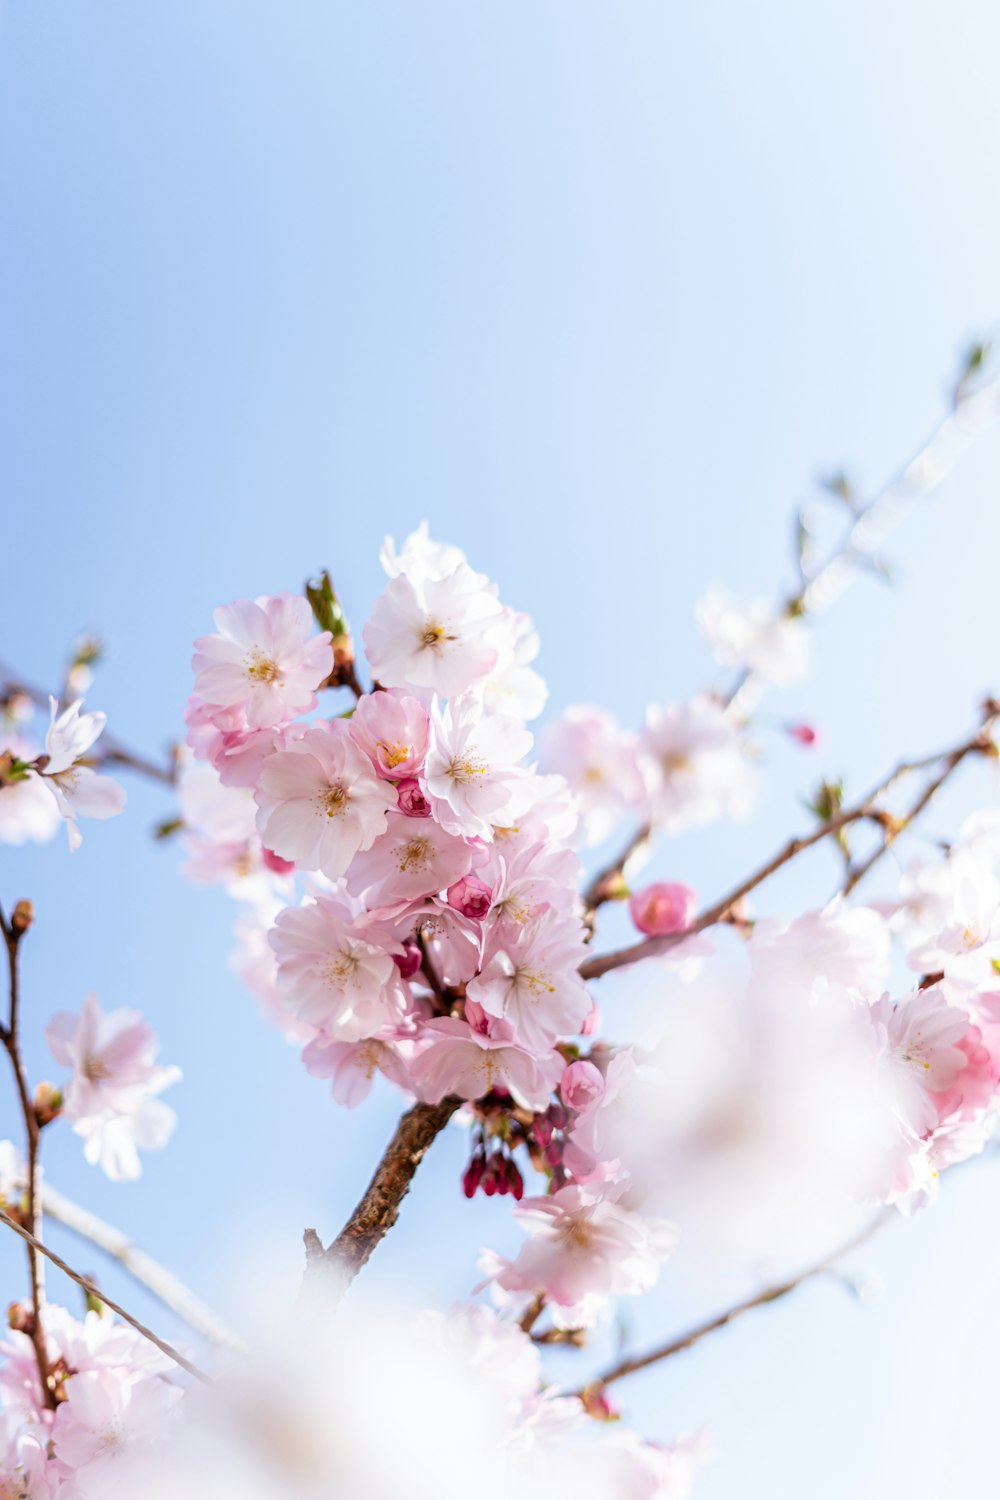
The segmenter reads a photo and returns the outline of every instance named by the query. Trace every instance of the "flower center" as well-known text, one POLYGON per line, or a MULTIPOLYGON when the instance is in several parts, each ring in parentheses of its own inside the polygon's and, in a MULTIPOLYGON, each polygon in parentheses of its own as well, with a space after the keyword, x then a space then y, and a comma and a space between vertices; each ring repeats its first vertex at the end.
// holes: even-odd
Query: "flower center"
POLYGON ((487 775, 489 767, 486 762, 479 757, 476 751, 473 747, 463 756, 454 758, 449 765, 447 773, 451 779, 461 785, 473 781, 475 777, 487 775))
POLYGON ((431 841, 426 837, 416 836, 407 840, 402 846, 397 849, 396 860, 400 872, 418 871, 425 868, 429 864, 432 851, 431 841))
POLYGON ((412 752, 410 746, 397 742, 391 743, 379 742, 377 746, 383 766, 387 769, 394 769, 410 758, 412 752))
POLYGON ((316 801, 320 811, 330 818, 340 817, 344 813, 348 799, 348 792, 342 783, 338 782, 328 786, 324 791, 320 793, 316 801))
POLYGON ((281 671, 274 659, 266 656, 263 652, 256 651, 246 658, 246 672, 251 681, 257 684, 272 684, 279 683, 282 679, 281 671))
POLYGON ((692 763, 690 757, 681 751, 675 749, 664 752, 660 758, 661 765, 666 775, 674 775, 682 773, 690 769, 692 763))
POLYGON ((542 999, 545 993, 551 994, 555 992, 555 986, 548 982, 544 974, 534 970, 519 968, 514 973, 514 982, 518 988, 528 993, 528 998, 535 1003, 542 999))
POLYGON ((424 628, 419 634, 420 649, 428 649, 439 653, 444 645, 449 642, 457 639, 456 635, 448 633, 443 625, 429 617, 425 622, 424 628))
POLYGON ((92 1083, 98 1083, 110 1077, 110 1070, 107 1064, 99 1057, 88 1055, 84 1060, 81 1071, 86 1079, 92 1083))
POLYGON ((327 960, 321 971, 322 977, 329 986, 338 990, 342 990, 354 979, 358 965, 357 959, 351 954, 341 950, 327 960))

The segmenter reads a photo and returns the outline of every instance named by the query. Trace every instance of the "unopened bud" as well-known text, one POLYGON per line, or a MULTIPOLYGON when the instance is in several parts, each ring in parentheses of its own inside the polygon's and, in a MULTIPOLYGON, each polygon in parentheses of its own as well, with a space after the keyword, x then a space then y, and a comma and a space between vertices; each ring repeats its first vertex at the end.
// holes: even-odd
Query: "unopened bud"
POLYGON ((411 777, 402 779, 397 786, 397 798, 399 810, 408 817, 423 818, 431 816, 431 806, 416 778, 411 777))
POLYGON ((26 933, 32 924, 34 917, 34 911, 32 903, 28 900, 22 899, 16 903, 11 916, 11 927, 14 932, 19 935, 26 933))
POLYGON ((394 954, 393 959, 403 980, 408 980, 415 976, 421 967, 422 961, 421 949, 415 944, 407 942, 402 945, 404 950, 402 954, 394 954))
POLYGON ((38 1126, 43 1127, 50 1123, 61 1113, 64 1105, 64 1099, 61 1090, 49 1082, 41 1082, 37 1087, 34 1099, 34 1110, 38 1126))
POLYGON ((697 897, 691 887, 678 882, 653 882, 634 894, 629 900, 629 912, 636 929, 648 936, 665 936, 684 931, 694 918, 697 897))
POLYGON ((470 873, 447 889, 447 901, 450 906, 464 916, 477 921, 483 921, 490 910, 493 895, 492 888, 476 876, 470 873))
POLYGON ((12 1302, 9 1306, 7 1312, 8 1325, 12 1330, 28 1334, 32 1331, 34 1321, 32 1311, 26 1303, 12 1302))
POLYGON ((816 748, 820 742, 820 735, 818 730, 812 725, 805 723, 797 723, 786 726, 789 737, 805 748, 816 748))
POLYGON ((486 1166, 484 1154, 478 1149, 474 1154, 463 1176, 462 1182, 464 1195, 470 1199, 474 1196, 482 1180, 486 1166))
POLYGON ((610 1400, 605 1387, 598 1383, 584 1389, 581 1393, 581 1402, 588 1416, 597 1420, 608 1422, 613 1422, 620 1419, 620 1413, 610 1400))

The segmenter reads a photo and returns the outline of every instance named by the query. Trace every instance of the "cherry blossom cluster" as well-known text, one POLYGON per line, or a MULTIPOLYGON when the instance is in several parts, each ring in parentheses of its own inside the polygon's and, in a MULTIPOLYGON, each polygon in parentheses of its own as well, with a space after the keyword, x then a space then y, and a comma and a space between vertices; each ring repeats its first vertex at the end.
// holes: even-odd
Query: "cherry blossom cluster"
MULTIPOLYGON (((257 986, 303 1048, 306 1070, 331 1082, 335 1099, 352 1107, 365 1097, 376 1073, 425 1103, 459 1095, 477 1135, 463 1189, 523 1198, 525 1171, 537 1170, 546 1196, 524 1198, 517 1215, 530 1237, 520 1261, 497 1272, 497 1287, 544 1297, 567 1318, 587 1317, 611 1295, 648 1288, 677 1237, 669 1227, 644 1219, 620 1164, 588 1158, 573 1146, 574 1123, 602 1078, 596 1065, 578 1060, 597 1019, 594 1003, 578 971, 588 952, 576 851, 578 805, 562 770, 539 771, 526 724, 545 704, 545 688, 531 664, 539 646, 529 620, 500 603, 495 587, 453 548, 437 545, 423 530, 382 554, 389 580, 362 633, 374 688, 334 718, 316 714, 317 696, 336 670, 330 633, 315 633, 307 601, 286 596, 241 602, 216 611, 217 633, 195 643, 195 690, 187 714, 193 761, 182 774, 181 799, 193 878, 222 880, 268 923, 267 946, 256 946, 257 986)), ((668 746, 688 745, 701 791, 674 790, 674 803, 703 796, 720 735, 723 776, 743 774, 742 750, 708 703, 650 718, 664 803, 668 746)), ((684 927, 691 893, 656 888, 648 894, 638 921, 684 927)))
MULTIPOLYGON (((579 1344, 618 1298, 648 1292, 682 1236, 733 1250, 756 1265, 820 1236, 820 1249, 866 1203, 914 1211, 934 1199, 941 1171, 983 1150, 1000 1113, 1000 814, 978 814, 933 858, 906 867, 896 897, 866 906, 839 894, 825 906, 781 918, 756 916, 755 895, 702 914, 688 884, 663 878, 630 890, 632 860, 619 859, 588 881, 579 854, 629 833, 631 850, 752 811, 760 782, 737 694, 746 679, 785 687, 809 669, 802 612, 709 593, 698 614, 718 664, 737 673, 736 688, 649 708, 635 733, 595 706, 570 707, 535 740, 529 726, 547 702, 531 619, 501 603, 495 584, 423 528, 381 554, 387 582, 364 627, 361 663, 331 587, 239 601, 215 611, 215 632, 197 640, 177 790, 188 878, 221 887, 239 903, 234 966, 314 1076, 348 1109, 364 1102, 377 1077, 469 1134, 464 1196, 509 1197, 521 1240, 511 1253, 481 1252, 479 1287, 494 1301, 421 1316, 415 1325, 337 1334, 338 1357, 301 1325, 225 1386, 225 1399, 182 1390, 174 1367, 137 1333, 93 1309, 80 1321, 58 1305, 15 1304, 0 1359, 0 1494, 27 1500, 81 1500, 118 1493, 286 1495, 284 1455, 295 1449, 304 1493, 400 1493, 448 1493, 684 1497, 702 1445, 692 1439, 662 1449, 623 1429, 585 1420, 616 1417, 600 1382, 573 1396, 543 1384, 536 1339, 579 1344), (629 915, 651 992, 639 1043, 608 1040, 586 976, 605 904, 619 899, 629 915), (388 1401, 413 1421, 405 1443, 379 1445, 371 1423, 388 1401)), ((65 1115, 90 1161, 115 1180, 139 1176, 141 1151, 166 1145, 176 1118, 161 1096, 180 1071, 159 1063, 157 1037, 135 1010, 104 1011, 91 994, 78 1014, 56 1013, 44 1030, 52 1056, 69 1077, 37 1088, 28 1118, 39 1131, 65 1115)), ((66 819, 71 849, 80 845, 77 818, 119 812, 125 793, 96 767, 103 715, 53 704, 43 751, 30 740, 31 703, 7 699, 0 757, 0 841, 45 840, 66 819)), ((0 1142, 0 1210, 25 1231, 38 1227, 29 1168, 11 1141, 0 1142)), ((813 746, 817 731, 796 723, 791 737, 813 746)))
POLYGON ((145 1339, 107 1314, 91 1310, 80 1321, 59 1305, 49 1304, 45 1308, 44 1339, 51 1380, 51 1398, 42 1393, 31 1326, 33 1315, 29 1306, 14 1304, 9 1313, 10 1326, 0 1347, 0 1478, 4 1494, 22 1500, 101 1500, 120 1492, 115 1485, 124 1468, 143 1455, 162 1450, 184 1391, 170 1376, 174 1366, 145 1339))

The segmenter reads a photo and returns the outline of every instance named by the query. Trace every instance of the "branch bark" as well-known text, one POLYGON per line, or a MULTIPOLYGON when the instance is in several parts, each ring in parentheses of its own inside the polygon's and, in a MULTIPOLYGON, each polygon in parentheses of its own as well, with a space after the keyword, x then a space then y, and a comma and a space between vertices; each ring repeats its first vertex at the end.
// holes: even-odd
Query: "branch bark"
POLYGON ((26 927, 18 924, 19 907, 15 909, 12 919, 8 920, 0 909, 0 926, 7 954, 9 981, 9 1008, 7 1024, 0 1028, 0 1039, 11 1063, 25 1133, 26 1147, 26 1200, 28 1227, 28 1258, 32 1313, 31 1335, 41 1387, 46 1403, 54 1409, 56 1399, 51 1385, 42 1313, 44 1302, 44 1264, 39 1255, 34 1237, 39 1233, 41 1218, 39 1158, 40 1128, 29 1088, 20 1048, 20 1006, 19 947, 26 927))
POLYGON ((418 1103, 403 1115, 362 1198, 340 1233, 320 1256, 314 1253, 308 1257, 305 1287, 316 1287, 322 1277, 325 1290, 339 1297, 368 1261, 380 1242, 397 1221, 401 1203, 408 1191, 421 1161, 437 1136, 464 1102, 455 1096, 449 1096, 436 1104, 418 1103))
POLYGON ((958 767, 972 754, 997 754, 990 733, 1000 714, 1000 705, 988 699, 981 724, 974 735, 946 752, 901 764, 860 802, 836 815, 808 834, 793 838, 757 870, 700 915, 683 932, 644 940, 585 961, 578 970, 585 980, 595 979, 615 970, 667 952, 687 938, 721 922, 742 899, 805 850, 854 823, 872 819, 886 828, 886 819, 877 804, 906 775, 935 765, 943 767, 921 792, 914 804, 902 818, 893 819, 878 850, 858 870, 850 872, 844 890, 849 893, 883 854, 898 834, 915 820, 958 767))

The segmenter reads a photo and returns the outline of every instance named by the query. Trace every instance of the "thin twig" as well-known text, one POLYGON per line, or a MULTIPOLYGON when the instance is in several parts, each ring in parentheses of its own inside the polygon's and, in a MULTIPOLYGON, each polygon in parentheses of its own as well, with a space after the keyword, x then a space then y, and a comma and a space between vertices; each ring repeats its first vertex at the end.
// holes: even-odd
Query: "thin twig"
POLYGON ((770 1286, 674 1339, 641 1354, 622 1359, 574 1394, 583 1398, 587 1392, 599 1391, 615 1382, 688 1349, 710 1334, 725 1327, 747 1312, 782 1299, 810 1280, 835 1272, 837 1262, 864 1243, 893 1215, 893 1210, 883 1210, 865 1228, 819 1262, 805 1269, 786 1281, 770 1286))
POLYGON ((600 906, 621 896, 626 867, 648 845, 653 833, 652 825, 646 823, 637 829, 630 838, 621 853, 595 874, 583 892, 584 919, 589 925, 593 926, 593 918, 600 906))
MULTIPOLYGON (((864 820, 884 821, 877 804, 905 775, 944 762, 942 773, 930 782, 903 820, 894 820, 896 828, 909 825, 923 810, 955 769, 973 753, 996 754, 990 731, 1000 713, 1000 706, 989 700, 985 707, 983 721, 974 735, 954 748, 934 756, 902 763, 860 802, 830 818, 809 834, 793 838, 763 865, 712 906, 699 915, 689 927, 680 933, 651 938, 585 961, 579 971, 584 980, 595 979, 615 970, 664 953, 693 935, 715 925, 724 919, 742 899, 805 850, 849 826, 864 820)), ((894 835, 887 833, 881 849, 860 869, 859 880, 882 854, 894 835)))
MULTIPOLYGON (((124 767, 168 786, 176 784, 176 765, 172 762, 164 767, 132 749, 106 729, 101 738, 101 752, 93 757, 88 757, 88 764, 95 766, 114 764, 124 767)), ((30 699, 37 707, 46 712, 49 708, 51 695, 43 689, 23 679, 0 661, 0 687, 5 695, 20 694, 30 699)), ((58 699, 60 706, 64 706, 64 700, 58 699)))
POLYGON ((42 1205, 46 1214, 117 1261, 127 1273, 198 1334, 213 1344, 246 1352, 247 1347, 241 1339, 227 1328, 220 1318, 171 1272, 138 1247, 126 1234, 68 1198, 46 1181, 42 1186, 42 1205))
POLYGON ((0 909, 0 925, 8 959, 9 987, 9 1010, 7 1024, 0 1031, 0 1039, 11 1063, 25 1132, 26 1146, 26 1205, 29 1234, 28 1262, 32 1309, 31 1334, 42 1391, 48 1406, 55 1407, 55 1396, 50 1382, 47 1350, 42 1313, 44 1301, 44 1267, 33 1242, 40 1229, 41 1207, 39 1188, 39 1160, 40 1130, 38 1119, 30 1093, 20 1048, 20 1008, 19 949, 24 930, 17 924, 17 909, 12 920, 7 920, 0 909))
POLYGON ((123 1308, 94 1283, 76 1271, 59 1256, 4 1211, 0 1209, 0 1222, 20 1236, 35 1251, 44 1256, 86 1292, 89 1296, 105 1305, 156 1347, 174 1363, 205 1384, 212 1384, 209 1376, 166 1341, 162 1339, 123 1308))
MULTIPOLYGON (((852 522, 841 542, 818 569, 802 581, 800 588, 784 602, 784 612, 791 615, 814 615, 825 612, 840 597, 860 571, 869 566, 902 514, 918 497, 930 495, 943 484, 978 433, 994 423, 1000 408, 1000 376, 977 389, 959 387, 952 409, 939 421, 917 451, 865 502, 854 507, 852 522)), ((723 701, 733 717, 744 721, 756 706, 765 685, 755 672, 744 669, 723 701)))

